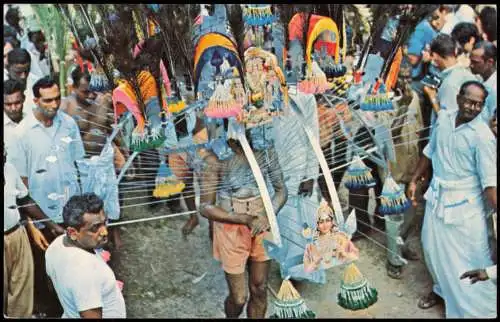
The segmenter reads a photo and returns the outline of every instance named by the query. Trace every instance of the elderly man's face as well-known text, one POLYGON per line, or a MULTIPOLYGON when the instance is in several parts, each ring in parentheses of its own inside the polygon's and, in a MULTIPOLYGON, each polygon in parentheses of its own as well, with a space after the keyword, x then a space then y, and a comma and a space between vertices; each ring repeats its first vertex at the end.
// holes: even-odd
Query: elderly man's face
POLYGON ((459 108, 459 117, 466 122, 472 121, 475 118, 480 114, 484 106, 485 98, 485 94, 483 90, 479 87, 475 85, 470 85, 465 89, 465 93, 457 95, 457 101, 459 108))

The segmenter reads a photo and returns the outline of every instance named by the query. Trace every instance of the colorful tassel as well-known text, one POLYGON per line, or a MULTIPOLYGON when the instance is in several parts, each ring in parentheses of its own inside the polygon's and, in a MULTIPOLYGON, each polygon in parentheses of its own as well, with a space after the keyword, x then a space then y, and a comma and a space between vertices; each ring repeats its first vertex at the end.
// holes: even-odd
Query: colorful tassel
POLYGON ((130 149, 135 152, 141 152, 146 150, 158 148, 162 146, 166 138, 164 134, 160 130, 160 132, 156 134, 154 138, 144 133, 142 135, 138 133, 133 133, 131 138, 130 149))
POLYGON ((276 318, 278 319, 293 318, 305 319, 310 318, 315 318, 315 314, 313 311, 309 310, 305 303, 305 302, 298 292, 289 280, 283 280, 282 284, 279 291, 277 295, 277 299, 273 301, 274 307, 274 313, 269 317, 273 319, 276 318))
POLYGON ((371 169, 364 164, 365 163, 357 155, 353 157, 353 161, 350 165, 346 172, 345 186, 349 189, 357 189, 369 187, 373 187, 376 183, 371 173, 371 169))
POLYGON ((158 169, 157 176, 155 180, 155 188, 153 192, 153 196, 157 198, 167 198, 172 195, 178 194, 184 190, 185 186, 184 182, 178 180, 176 176, 172 172, 170 168, 168 167, 164 161, 162 161, 158 169))
POLYGON ((369 91, 362 103, 360 105, 360 109, 364 111, 385 111, 393 109, 392 101, 387 93, 385 84, 378 80, 377 82, 371 86, 369 91))
POLYGON ((101 69, 98 70, 94 70, 91 74, 91 79, 89 85, 89 91, 102 93, 105 92, 110 91, 114 88, 110 85, 107 77, 101 69))
POLYGON ((350 263, 344 271, 344 278, 341 282, 341 290, 339 294, 337 303, 342 307, 346 309, 353 310, 365 309, 377 302, 378 297, 378 293, 376 289, 371 287, 370 284, 361 273, 354 263, 350 263))
POLYGON ((237 102, 234 98, 228 91, 220 81, 216 87, 214 92, 208 103, 208 105, 204 112, 207 117, 214 118, 224 118, 235 117, 242 112, 242 105, 237 102))
POLYGON ((319 94, 324 92, 332 87, 332 84, 328 82, 325 73, 321 69, 316 61, 313 61, 311 67, 308 71, 306 75, 306 79, 300 82, 298 86, 299 91, 308 94, 319 94))
POLYGON ((242 15, 244 23, 254 26, 262 26, 272 24, 276 20, 276 16, 272 14, 271 5, 245 5, 243 8, 243 13, 242 15))
POLYGON ((380 214, 384 215, 399 214, 404 213, 408 209, 410 205, 410 201, 406 196, 404 190, 395 182, 393 178, 389 175, 385 180, 380 198, 381 204, 379 208, 380 214))

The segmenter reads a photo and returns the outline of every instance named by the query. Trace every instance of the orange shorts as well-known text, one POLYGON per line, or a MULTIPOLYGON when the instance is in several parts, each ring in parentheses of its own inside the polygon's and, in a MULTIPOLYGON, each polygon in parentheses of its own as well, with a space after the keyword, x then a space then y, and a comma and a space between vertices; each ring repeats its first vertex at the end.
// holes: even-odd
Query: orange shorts
POLYGON ((246 263, 249 258, 255 262, 262 262, 270 260, 263 245, 263 240, 266 233, 261 233, 253 238, 250 229, 246 225, 222 223, 220 222, 213 222, 213 254, 215 259, 221 261, 223 270, 227 273, 232 274, 241 274, 245 272, 246 263))
MULTIPOLYGON (((169 155, 169 161, 168 159, 169 166, 176 177, 181 180, 187 177, 192 176, 192 172, 188 164, 188 157, 186 152, 182 152, 178 153, 173 153, 169 155)), ((193 137, 193 143, 197 144, 206 142, 208 139, 208 133, 206 129, 203 129, 195 134, 193 137)), ((196 152, 203 158, 207 153, 204 149, 200 149, 196 152)))

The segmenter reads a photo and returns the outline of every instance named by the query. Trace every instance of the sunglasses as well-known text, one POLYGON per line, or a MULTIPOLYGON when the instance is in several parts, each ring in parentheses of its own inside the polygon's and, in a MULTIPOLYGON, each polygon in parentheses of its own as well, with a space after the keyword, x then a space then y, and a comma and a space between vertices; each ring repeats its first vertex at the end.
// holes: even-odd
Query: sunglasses
POLYGON ((464 104, 468 106, 472 106, 477 108, 479 107, 483 107, 485 102, 483 101, 476 101, 468 98, 464 96, 461 96, 461 98, 464 104))

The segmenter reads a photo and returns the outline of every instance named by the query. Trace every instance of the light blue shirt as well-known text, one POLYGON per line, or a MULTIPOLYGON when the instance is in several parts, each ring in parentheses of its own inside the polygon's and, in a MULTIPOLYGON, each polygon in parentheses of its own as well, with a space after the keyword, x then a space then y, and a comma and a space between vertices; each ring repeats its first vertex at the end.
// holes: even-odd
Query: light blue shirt
POLYGON ((458 111, 449 111, 443 110, 439 112, 437 121, 429 142, 424 149, 423 153, 428 158, 432 160, 432 164, 434 175, 442 179, 454 181, 474 176, 478 176, 482 190, 488 187, 497 187, 497 175, 496 140, 493 134, 486 124, 482 120, 480 116, 469 122, 456 127, 454 126, 458 111))
POLYGON ((29 113, 19 124, 14 133, 16 142, 9 149, 8 159, 17 169, 21 177, 27 177, 31 196, 37 203, 45 214, 57 223, 63 223, 62 212, 63 207, 71 196, 80 193, 77 177, 77 173, 74 161, 84 158, 84 147, 77 124, 71 117, 62 111, 58 111, 52 126, 47 128, 35 118, 34 113, 29 113))
MULTIPOLYGON (((459 65, 460 64, 456 64, 446 69, 441 72, 441 84, 438 90, 437 94, 437 98, 439 102, 441 109, 446 110, 453 112, 458 110, 457 96, 459 93, 460 88, 462 84, 468 81, 478 80, 476 76, 471 73, 469 69, 459 65)), ((435 125, 436 117, 434 110, 432 110, 431 125, 435 125)))
MULTIPOLYGON (((417 56, 422 57, 422 51, 426 45, 430 44, 434 38, 439 34, 431 25, 427 19, 424 19, 417 25, 414 31, 410 37, 408 43, 408 54, 417 56)), ((415 78, 419 76, 421 72, 422 68, 422 62, 417 63, 419 64, 412 68, 412 77, 415 78)))
POLYGON ((28 193, 28 191, 26 187, 23 183, 17 171, 14 166, 10 162, 6 162, 4 166, 4 176, 5 180, 4 193, 4 232, 10 229, 16 225, 20 220, 20 214, 18 209, 11 206, 17 206, 16 199, 25 197, 28 193))
POLYGON ((485 104, 481 113, 481 115, 486 122, 489 122, 495 113, 497 106, 497 74, 496 72, 490 76, 483 84, 488 91, 488 95, 486 99, 485 104))

